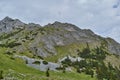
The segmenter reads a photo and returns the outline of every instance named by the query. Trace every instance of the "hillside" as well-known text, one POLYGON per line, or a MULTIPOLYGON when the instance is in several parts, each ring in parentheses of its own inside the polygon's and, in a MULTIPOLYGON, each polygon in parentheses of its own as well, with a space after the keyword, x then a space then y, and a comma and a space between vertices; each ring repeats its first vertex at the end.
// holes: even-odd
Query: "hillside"
POLYGON ((45 75, 46 73, 40 71, 47 71, 48 68, 50 68, 50 80, 70 80, 68 79, 75 80, 80 80, 79 78, 86 80, 86 79, 93 80, 99 79, 100 80, 107 79, 114 80, 112 79, 120 80, 119 76, 120 70, 119 71, 120 61, 120 44, 111 38, 107 38, 101 37, 102 36, 96 34, 89 29, 81 29, 73 24, 56 22, 42 26, 38 24, 32 23, 27 24, 17 19, 13 19, 8 17, 5 17, 4 19, 0 21, 0 65, 1 63, 0 68, 4 73, 3 74, 4 76, 8 75, 10 69, 11 70, 15 71, 15 74, 11 74, 19 79, 16 80, 23 80, 22 78, 24 77, 24 80, 30 80, 29 75, 33 75, 36 77, 35 78, 31 80, 43 80, 47 78, 45 75), (20 73, 21 73, 28 76, 18 76, 16 75, 20 73), (103 70, 105 69, 107 70, 105 74, 99 70, 103 70), (112 75, 112 78, 107 76, 112 75))

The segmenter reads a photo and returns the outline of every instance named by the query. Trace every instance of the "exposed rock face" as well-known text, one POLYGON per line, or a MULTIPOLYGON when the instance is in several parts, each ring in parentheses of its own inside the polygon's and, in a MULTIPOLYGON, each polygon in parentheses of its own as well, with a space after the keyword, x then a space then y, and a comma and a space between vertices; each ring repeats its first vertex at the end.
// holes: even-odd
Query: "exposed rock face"
POLYGON ((31 23, 27 24, 29 25, 25 25, 27 26, 26 29, 33 30, 36 28, 41 27, 39 24, 31 23))
POLYGON ((114 40, 110 38, 106 38, 106 40, 108 44, 108 50, 112 53, 120 55, 120 44, 118 43, 114 40))
POLYGON ((76 26, 72 24, 65 23, 61 23, 56 21, 57 22, 52 23, 54 24, 49 24, 45 26, 47 27, 48 26, 49 27, 50 26, 54 28, 60 28, 64 29, 68 31, 77 31, 82 30, 76 26))
POLYGON ((25 24, 19 20, 17 19, 12 19, 8 17, 5 17, 4 19, 0 21, 0 32, 8 32, 14 29, 15 28, 19 28, 24 26, 25 24))
POLYGON ((47 62, 47 64, 45 64, 43 60, 41 60, 37 59, 39 60, 31 58, 24 56, 20 56, 16 55, 15 58, 21 58, 25 61, 26 61, 28 66, 38 69, 41 71, 45 71, 49 68, 51 70, 56 71, 57 69, 56 68, 60 67, 60 64, 51 62, 47 62), (35 61, 40 62, 36 64, 35 62, 37 62, 35 61))
POLYGON ((44 25, 46 26, 42 27, 38 24, 30 23, 31 24, 26 24, 17 19, 12 19, 8 17, 7 17, 0 21, 0 32, 10 32, 14 31, 14 28, 19 28, 24 26, 23 30, 16 34, 8 38, 9 39, 15 39, 17 43, 18 41, 21 42, 22 45, 14 47, 14 49, 20 52, 29 51, 36 55, 40 56, 45 57, 53 55, 57 55, 56 46, 65 46, 71 44, 76 44, 87 43, 93 45, 94 43, 94 47, 98 46, 98 44, 105 43, 106 45, 111 54, 112 53, 120 55, 120 44, 115 41, 112 39, 108 38, 104 38, 97 35, 95 33, 88 29, 81 29, 76 26, 72 24, 56 22, 52 24, 44 25), (23 48, 20 48, 21 47, 23 48))
POLYGON ((59 63, 60 61, 60 63, 66 59, 69 58, 67 59, 71 60, 71 62, 79 61, 84 60, 83 58, 79 57, 74 58, 70 56, 66 56, 68 57, 65 57, 61 59, 58 60, 59 63))

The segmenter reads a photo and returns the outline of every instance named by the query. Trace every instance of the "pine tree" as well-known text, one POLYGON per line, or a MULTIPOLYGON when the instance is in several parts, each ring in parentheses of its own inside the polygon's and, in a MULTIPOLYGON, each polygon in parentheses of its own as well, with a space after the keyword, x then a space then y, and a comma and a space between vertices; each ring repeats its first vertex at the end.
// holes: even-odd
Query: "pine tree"
POLYGON ((49 67, 46 72, 46 77, 49 77, 50 76, 49 71, 49 67))
POLYGON ((66 70, 64 65, 63 68, 63 73, 67 72, 64 70, 66 70))
POLYGON ((4 71, 0 70, 0 80, 3 79, 3 72, 4 71))

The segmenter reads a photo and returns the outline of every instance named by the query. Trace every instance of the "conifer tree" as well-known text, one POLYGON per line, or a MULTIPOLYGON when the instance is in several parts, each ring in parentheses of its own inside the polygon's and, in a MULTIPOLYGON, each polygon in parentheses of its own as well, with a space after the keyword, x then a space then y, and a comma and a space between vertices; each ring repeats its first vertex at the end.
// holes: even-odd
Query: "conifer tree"
POLYGON ((46 71, 46 77, 49 77, 50 76, 49 71, 50 70, 48 66, 48 69, 46 71))
POLYGON ((4 71, 0 70, 0 80, 3 79, 3 72, 4 71))

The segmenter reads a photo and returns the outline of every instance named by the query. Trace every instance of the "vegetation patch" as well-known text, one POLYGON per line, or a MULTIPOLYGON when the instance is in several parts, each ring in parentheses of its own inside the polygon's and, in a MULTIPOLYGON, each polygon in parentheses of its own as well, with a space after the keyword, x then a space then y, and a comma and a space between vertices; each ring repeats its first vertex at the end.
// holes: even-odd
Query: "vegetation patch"
POLYGON ((40 61, 36 61, 31 64, 36 64, 40 65, 40 61))
POLYGON ((72 62, 69 58, 69 57, 67 58, 63 61, 62 62, 63 65, 66 65, 63 67, 74 67, 78 73, 84 73, 88 75, 91 75, 91 78, 96 77, 97 77, 98 80, 105 80, 103 79, 108 80, 118 80, 120 79, 119 75, 120 77, 120 69, 115 66, 114 68, 113 66, 109 61, 108 65, 105 65, 104 61, 109 54, 105 49, 104 46, 97 47, 93 49, 90 50, 88 43, 87 45, 88 46, 81 51, 78 51, 78 56, 83 58, 83 60, 79 61, 72 62))
POLYGON ((43 61, 43 64, 47 65, 49 63, 47 61, 43 61))

